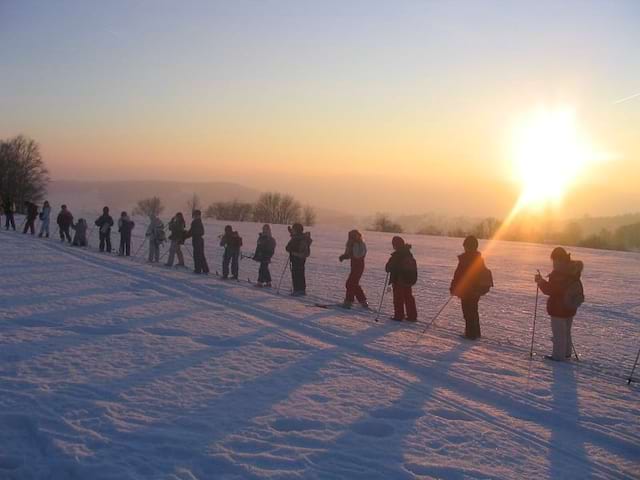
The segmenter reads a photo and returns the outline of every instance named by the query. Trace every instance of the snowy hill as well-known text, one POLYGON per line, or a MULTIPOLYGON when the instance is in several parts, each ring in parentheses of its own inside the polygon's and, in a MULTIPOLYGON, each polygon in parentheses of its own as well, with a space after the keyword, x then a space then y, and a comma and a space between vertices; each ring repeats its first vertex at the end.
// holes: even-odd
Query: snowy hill
MULTIPOLYGON (((625 383, 640 340, 639 254, 572 249, 575 257, 584 261, 587 299, 575 321, 575 342, 582 361, 555 365, 539 358, 550 349, 548 320, 540 304, 533 361, 528 356, 534 295, 532 272, 549 269, 548 246, 498 242, 486 257, 497 286, 480 304, 483 339, 474 343, 458 337, 463 325, 457 301, 452 302, 433 327, 421 335, 422 329, 448 298, 448 283, 461 246, 458 239, 407 236, 419 261, 420 277, 416 290, 420 319, 419 325, 389 322, 390 297, 386 296, 380 323, 369 312, 314 308, 313 303, 340 301, 348 267, 336 261, 346 240, 344 231, 318 227, 308 268, 309 297, 303 300, 287 297, 290 281, 286 274, 281 295, 255 288, 245 281, 231 283, 175 269, 146 265, 142 258, 126 259, 95 252, 95 236, 89 250, 1 230, 0 259, 0 479, 295 479, 638 478, 640 474, 640 390, 625 383)), ((390 235, 369 233, 367 267, 362 281, 372 306, 379 304, 390 235)), ((215 242, 223 224, 207 222, 207 254, 212 271, 219 269, 220 251, 215 242)), ((271 270, 277 280, 285 263, 286 228, 275 226, 279 249, 271 270)), ((259 228, 254 224, 240 224, 248 253, 259 228)), ((240 277, 256 279, 257 263, 243 260, 240 277)), ((142 244, 143 220, 137 221, 134 251, 142 244)))

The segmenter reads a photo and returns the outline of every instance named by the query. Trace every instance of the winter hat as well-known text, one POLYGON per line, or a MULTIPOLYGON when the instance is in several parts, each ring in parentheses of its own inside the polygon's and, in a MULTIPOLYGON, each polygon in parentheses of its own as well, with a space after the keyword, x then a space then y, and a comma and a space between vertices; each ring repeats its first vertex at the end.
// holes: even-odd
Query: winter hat
POLYGON ((552 260, 561 261, 568 261, 571 259, 569 254, 564 248, 560 247, 555 247, 557 248, 554 248, 550 256, 552 260))
POLYGON ((299 223, 294 223, 291 228, 292 232, 298 234, 299 234, 303 233, 304 229, 303 225, 299 223))
POLYGON ((468 250, 472 251, 476 251, 478 248, 478 241, 476 237, 472 235, 469 235, 464 239, 463 243, 463 247, 468 250))
POLYGON ((226 225, 224 229, 226 233, 231 233, 233 230, 231 225, 226 225))
POLYGON ((394 249, 398 249, 403 247, 405 244, 405 242, 402 237, 398 236, 394 236, 392 240, 392 245, 394 249))
POLYGON ((109 212, 109 207, 105 206, 103 209, 103 213, 106 214, 110 213, 109 212))
POLYGON ((361 233, 356 229, 349 231, 348 235, 348 239, 351 241, 357 241, 361 239, 362 237, 361 233))

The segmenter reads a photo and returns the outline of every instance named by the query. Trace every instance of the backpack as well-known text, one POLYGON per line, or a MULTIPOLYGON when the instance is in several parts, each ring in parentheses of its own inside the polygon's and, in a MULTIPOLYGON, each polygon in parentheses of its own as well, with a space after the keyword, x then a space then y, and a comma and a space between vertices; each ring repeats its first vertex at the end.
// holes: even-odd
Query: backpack
POLYGON ((311 254, 310 246, 312 242, 312 240, 310 235, 307 231, 307 233, 305 233, 302 240, 301 239, 300 252, 304 257, 304 258, 308 258, 311 254))
POLYGON ((161 223, 155 228, 155 232, 154 232, 156 240, 161 243, 166 241, 166 234, 164 229, 164 225, 161 223))
POLYGON ((491 270, 485 267, 478 272, 476 288, 476 292, 481 296, 487 294, 494 285, 493 280, 492 274, 491 270))
POLYGON ((564 294, 563 299, 563 304, 568 308, 572 310, 576 310, 584 303, 585 299, 583 286, 581 280, 575 277, 569 284, 564 294))
POLYGON ((401 276, 403 283, 409 286, 414 286, 417 282, 418 276, 417 267, 417 263, 415 259, 412 255, 408 255, 403 261, 401 268, 401 276))

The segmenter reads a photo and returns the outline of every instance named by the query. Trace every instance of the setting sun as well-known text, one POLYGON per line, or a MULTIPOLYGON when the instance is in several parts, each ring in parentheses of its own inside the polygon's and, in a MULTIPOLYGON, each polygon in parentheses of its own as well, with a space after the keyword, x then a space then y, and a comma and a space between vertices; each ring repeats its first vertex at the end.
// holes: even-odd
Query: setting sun
POLYGON ((550 201, 558 201, 570 186, 585 172, 593 155, 589 144, 577 127, 574 111, 568 108, 550 110, 541 108, 526 117, 518 126, 514 134, 513 160, 517 176, 522 185, 520 201, 522 205, 540 205, 550 201))

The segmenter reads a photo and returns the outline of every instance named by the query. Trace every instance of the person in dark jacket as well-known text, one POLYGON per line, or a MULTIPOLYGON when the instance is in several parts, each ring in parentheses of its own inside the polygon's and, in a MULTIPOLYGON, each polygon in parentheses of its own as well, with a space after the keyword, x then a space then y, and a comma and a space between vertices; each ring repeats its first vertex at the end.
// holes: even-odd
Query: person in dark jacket
POLYGON ((293 288, 292 296, 302 296, 306 295, 306 287, 305 268, 306 260, 310 255, 310 248, 312 240, 309 232, 304 232, 304 227, 299 223, 295 223, 288 229, 290 234, 290 239, 285 248, 289 255, 289 259, 291 267, 291 271, 293 288))
POLYGON ((71 225, 71 227, 74 231, 74 235, 73 239, 72 246, 87 247, 88 243, 87 234, 88 226, 87 221, 80 217, 75 225, 71 225))
POLYGON ((276 241, 272 234, 270 224, 264 224, 262 230, 263 231, 259 234, 253 260, 259 262, 260 266, 259 265, 258 279, 256 285, 258 287, 266 287, 270 288, 272 285, 272 280, 269 268, 269 265, 276 249, 276 241))
POLYGON ((35 221, 38 217, 38 207, 34 202, 27 201, 25 204, 27 208, 26 221, 23 231, 23 234, 26 234, 29 230, 33 236, 35 233, 35 221))
POLYGON ((237 231, 233 231, 231 225, 225 226, 225 231, 220 240, 220 246, 225 248, 224 249, 222 264, 222 278, 227 279, 229 275, 229 266, 231 263, 231 274, 233 279, 238 279, 239 271, 239 262, 240 250, 242 246, 242 239, 237 231))
POLYGON ((95 225, 99 228, 99 251, 103 253, 106 249, 106 252, 111 253, 112 251, 111 240, 111 229, 114 224, 113 218, 109 214, 109 207, 105 206, 103 209, 103 214, 95 221, 95 225))
POLYGON ((194 273, 199 274, 209 274, 209 268, 205 257, 204 246, 204 235, 205 233, 203 224, 201 218, 201 210, 194 210, 192 213, 192 220, 190 228, 185 234, 184 239, 191 238, 193 247, 194 273))
POLYGON ((68 209, 66 205, 62 205, 61 210, 58 215, 57 220, 61 242, 65 242, 65 238, 70 244, 72 241, 71 236, 69 231, 73 223, 73 216, 68 209))
POLYGON ((5 216, 5 227, 7 231, 11 227, 15 232, 16 230, 14 215, 15 212, 14 203, 10 196, 6 196, 3 201, 3 209, 5 216))
POLYGON ((342 306, 350 309, 355 299, 365 308, 369 308, 366 297, 360 283, 365 267, 365 258, 367 251, 366 245, 361 234, 358 230, 351 230, 348 234, 348 239, 345 247, 345 251, 339 258, 340 262, 349 259, 351 268, 349 276, 346 282, 346 295, 342 306))
POLYGON ((171 243, 170 244, 168 259, 165 265, 172 268, 174 261, 176 255, 178 259, 178 267, 185 267, 183 254, 181 249, 181 245, 184 244, 184 239, 186 224, 182 213, 178 212, 169 222, 168 227, 170 232, 169 239, 171 243))
POLYGON ((50 222, 51 208, 49 202, 45 201, 39 216, 41 223, 39 235, 39 237, 47 236, 45 237, 49 239, 50 234, 50 222))
POLYGON ((391 256, 386 265, 386 270, 389 274, 389 283, 393 289, 394 315, 392 319, 398 321, 405 320, 405 310, 407 321, 417 321, 417 310, 415 300, 412 293, 412 286, 417 282, 417 272, 415 260, 411 252, 411 245, 407 244, 401 237, 395 236, 392 240, 392 244, 394 251, 391 256))
POLYGON ((579 297, 584 298, 580 279, 584 264, 580 261, 572 261, 569 253, 561 247, 556 247, 550 255, 553 262, 553 269, 546 280, 538 273, 535 277, 535 281, 542 292, 549 297, 547 301, 547 311, 551 319, 553 354, 545 357, 557 361, 563 361, 571 357, 573 348, 571 331, 574 316, 577 312, 577 308, 570 297, 573 289, 577 288, 579 297))
POLYGON ((465 332, 464 336, 469 339, 477 339, 481 337, 478 306, 480 298, 487 291, 484 291, 483 278, 483 273, 487 270, 481 254, 478 250, 478 239, 474 236, 468 236, 463 240, 464 253, 458 256, 458 265, 455 271, 450 287, 450 293, 460 298, 465 325, 465 332))
POLYGON ((136 224, 131 220, 126 211, 123 211, 118 221, 118 230, 120 234, 119 256, 130 256, 132 231, 136 224))

